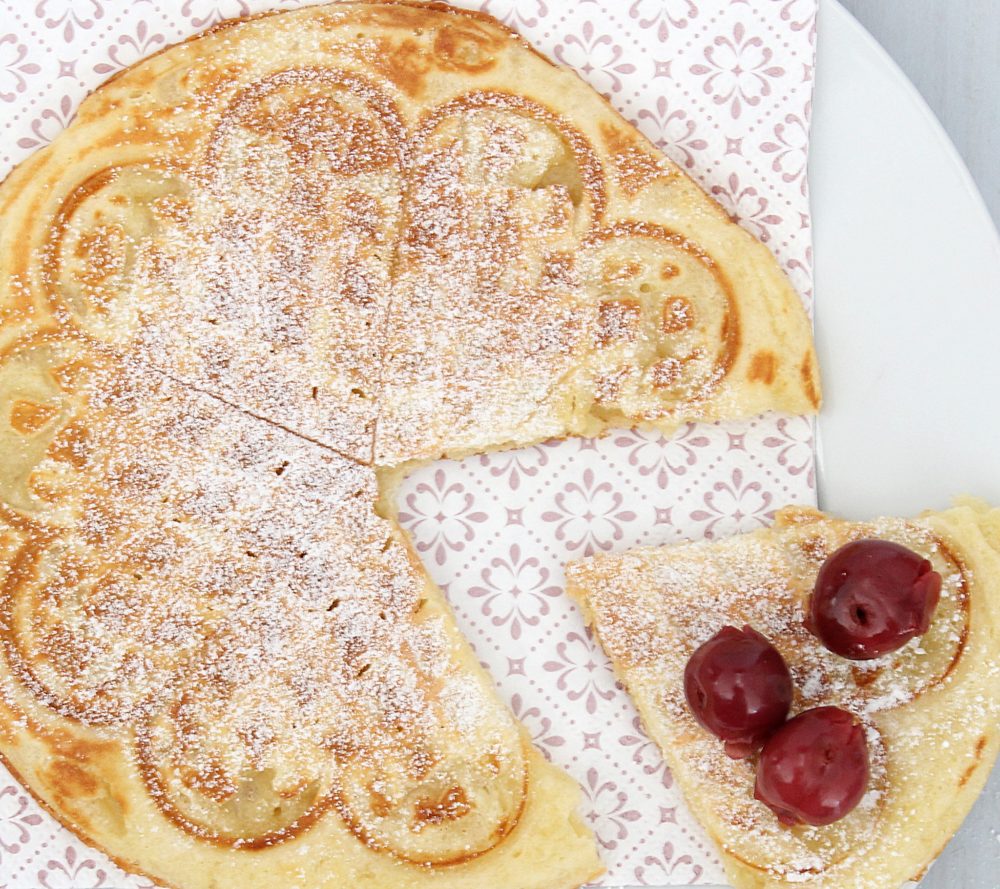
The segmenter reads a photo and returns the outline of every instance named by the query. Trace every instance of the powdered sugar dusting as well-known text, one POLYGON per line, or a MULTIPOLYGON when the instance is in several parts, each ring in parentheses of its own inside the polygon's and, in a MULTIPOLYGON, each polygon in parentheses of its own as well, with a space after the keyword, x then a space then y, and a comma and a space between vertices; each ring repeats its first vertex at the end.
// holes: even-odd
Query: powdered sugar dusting
MULTIPOLYGON (((998 703, 979 694, 969 701, 957 697, 955 713, 940 711, 941 725, 912 718, 913 704, 939 690, 947 696, 969 640, 972 573, 928 524, 891 519, 855 524, 791 512, 779 515, 777 528, 713 543, 639 550, 569 566, 569 582, 585 600, 603 645, 638 703, 651 732, 664 747, 693 809, 718 830, 727 852, 785 880, 832 888, 845 872, 866 889, 884 885, 875 868, 868 877, 857 876, 887 831, 906 830, 906 819, 919 817, 899 799, 913 793, 929 745, 949 757, 949 733, 989 726, 998 703), (683 696, 683 669, 694 649, 725 625, 752 625, 780 650, 790 668, 795 688, 793 712, 823 705, 841 706, 855 713, 865 724, 872 766, 869 789, 859 806, 845 818, 828 827, 785 829, 753 796, 753 764, 729 759, 716 740, 696 724, 683 696), (868 536, 899 542, 928 558, 943 578, 942 596, 928 632, 893 653, 871 661, 853 662, 835 656, 804 628, 805 608, 820 564, 840 545, 868 536)), ((956 753, 983 749, 984 739, 955 739, 956 753)), ((984 682, 994 682, 998 663, 976 660, 984 682)))
MULTIPOLYGON (((396 529, 374 511, 377 488, 373 470, 182 386, 161 374, 94 351, 55 356, 44 343, 32 355, 38 372, 64 376, 71 363, 73 382, 52 399, 68 420, 33 473, 31 484, 41 491, 27 517, 38 530, 35 570, 13 594, 9 655, 20 676, 44 703, 66 716, 126 733, 134 727, 148 787, 171 818, 194 833, 237 844, 273 843, 293 834, 304 817, 332 804, 364 806, 362 798, 345 800, 340 771, 362 768, 405 769, 408 756, 421 755, 427 763, 412 780, 427 782, 430 799, 438 781, 473 782, 481 769, 521 787, 523 767, 517 730, 482 679, 466 672, 455 654, 456 636, 418 574, 396 529), (467 759, 476 750, 489 752, 491 766, 467 759), (63 521, 62 506, 75 510, 74 521, 63 521), (271 812, 267 800, 285 800, 271 812)), ((377 837, 388 815, 360 816, 369 838, 377 837)))

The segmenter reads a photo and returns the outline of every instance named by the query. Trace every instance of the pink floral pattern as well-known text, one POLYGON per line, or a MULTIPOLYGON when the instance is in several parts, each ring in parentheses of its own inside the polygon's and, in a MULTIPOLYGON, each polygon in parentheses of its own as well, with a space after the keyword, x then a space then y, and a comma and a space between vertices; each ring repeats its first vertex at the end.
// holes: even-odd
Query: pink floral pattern
POLYGON ((691 170, 695 165, 696 152, 704 151, 708 146, 708 141, 696 135, 697 125, 682 108, 671 108, 667 97, 662 95, 657 98, 654 107, 639 109, 637 124, 652 140, 676 162, 691 170))
POLYGON ((560 596, 562 592, 560 585, 552 583, 551 572, 534 556, 526 556, 518 544, 510 546, 509 555, 492 559, 490 565, 482 570, 483 586, 470 587, 469 596, 482 599, 481 612, 497 627, 509 625, 511 638, 517 640, 521 638, 524 625, 537 626, 551 611, 549 600, 560 596))
POLYGON ((30 124, 30 135, 23 136, 17 140, 17 145, 23 149, 33 149, 47 144, 70 123, 75 115, 75 109, 71 95, 64 95, 59 101, 58 106, 45 108, 30 124))
POLYGON ((696 509, 689 516, 696 522, 704 522, 703 535, 708 539, 751 531, 767 525, 773 514, 774 495, 766 489, 761 481, 749 478, 741 469, 736 468, 729 478, 715 482, 703 498, 703 508, 696 509))
POLYGON ((652 478, 660 489, 667 489, 672 478, 683 476, 698 463, 699 452, 709 446, 711 441, 696 424, 688 424, 668 439, 658 432, 632 430, 615 436, 615 445, 628 451, 628 464, 637 467, 640 475, 652 478))
POLYGON ((7 786, 0 789, 0 864, 3 860, 3 853, 13 854, 19 852, 31 837, 31 829, 41 824, 42 819, 26 795, 13 786, 7 786))
POLYGON ((662 774, 661 781, 667 789, 673 786, 673 781, 671 773, 664 763, 658 747, 644 732, 639 717, 635 716, 632 721, 632 731, 622 736, 618 740, 624 749, 630 750, 633 762, 641 766, 644 774, 649 775, 662 774))
POLYGON ((808 121, 809 107, 807 102, 805 115, 801 116, 791 113, 786 114, 782 120, 775 125, 772 139, 763 142, 760 147, 761 151, 772 156, 771 169, 780 175, 783 182, 788 183, 798 182, 804 194, 807 187, 806 165, 809 137, 808 121))
POLYGON ((808 31, 811 37, 815 29, 817 14, 817 4, 812 0, 787 0, 782 7, 780 13, 781 22, 786 22, 793 32, 808 31))
POLYGON ((555 54, 559 61, 578 70, 598 89, 607 96, 622 90, 621 76, 636 73, 636 66, 626 58, 624 46, 620 44, 595 22, 588 19, 584 23, 580 34, 570 33, 555 48, 555 54))
POLYGON ((570 701, 583 701, 587 712, 592 714, 597 712, 599 699, 612 700, 615 694, 614 674, 605 656, 599 650, 590 632, 571 631, 564 640, 557 643, 555 651, 558 659, 546 662, 544 666, 545 671, 557 675, 556 685, 559 691, 564 692, 570 701))
POLYGON ((29 77, 41 72, 41 66, 34 62, 28 60, 29 50, 26 44, 18 41, 16 35, 9 33, 0 36, 0 102, 12 102, 18 93, 22 93, 26 90, 29 77))
POLYGON ((105 12, 105 3, 100 0, 75 0, 71 3, 64 0, 38 0, 34 12, 35 16, 42 20, 47 29, 61 29, 61 36, 66 43, 70 43, 78 36, 79 30, 88 31, 94 27, 95 23, 104 18, 105 12))
POLYGON ((694 857, 688 853, 680 853, 669 840, 661 848, 658 853, 645 856, 642 864, 635 868, 634 877, 641 886, 658 886, 691 884, 699 882, 704 869, 694 861, 694 857))
POLYGON ((489 468, 490 475, 504 483, 513 491, 517 491, 521 486, 522 482, 537 476, 539 470, 547 465, 549 460, 547 445, 537 445, 529 448, 480 456, 478 459, 481 465, 489 468))
POLYGON ((101 62, 94 66, 95 73, 105 75, 111 74, 138 61, 164 45, 166 41, 163 35, 152 31, 146 21, 140 21, 133 34, 124 34, 119 37, 115 45, 111 46, 108 51, 109 62, 101 62))
MULTIPOLYGON (((563 593, 562 565, 569 559, 630 546, 712 537, 762 527, 785 502, 815 503, 812 424, 801 418, 763 418, 747 423, 687 426, 671 436, 619 429, 600 440, 558 442, 423 467, 403 483, 398 499, 402 521, 434 580, 444 589, 504 697, 541 751, 583 787, 582 814, 596 832, 607 873, 598 884, 655 886, 726 882, 718 861, 701 837, 655 744, 643 733, 638 717, 576 607, 563 593)), ((755 234, 781 247, 781 260, 809 305, 812 263, 805 173, 816 0, 577 0, 455 0, 498 16, 548 55, 574 67, 755 234)), ((301 0, 0 0, 0 115, 9 126, 0 142, 0 179, 13 164, 49 142, 72 118, 82 95, 125 65, 228 17, 307 4, 301 0)), ((148 880, 129 876, 56 825, 15 782, 0 771, 0 886, 54 889, 155 889, 148 880)))
POLYGON ((80 856, 75 846, 67 846, 59 859, 50 859, 44 868, 37 873, 39 884, 46 889, 97 889, 108 885, 105 881, 108 874, 92 858, 80 856))
POLYGON ((710 191, 741 225, 749 230, 765 243, 771 239, 771 227, 780 224, 783 220, 779 214, 769 211, 769 198, 760 192, 756 185, 742 183, 738 174, 732 173, 725 183, 712 186, 710 191))
POLYGON ((629 509, 624 509, 625 495, 619 491, 608 481, 598 481, 596 473, 591 469, 586 469, 580 482, 570 481, 555 496, 555 510, 548 510, 542 513, 542 521, 556 523, 555 539, 564 542, 571 552, 578 552, 579 557, 592 555, 599 550, 609 550, 615 541, 620 541, 624 535, 623 523, 636 521, 637 514, 629 509))
POLYGON ((534 28, 551 13, 546 0, 483 0, 478 8, 493 15, 513 28, 534 28))
POLYGON ((785 75, 785 69, 773 63, 774 51, 760 34, 751 33, 741 20, 735 24, 731 34, 719 34, 704 50, 704 62, 690 66, 690 73, 703 77, 702 91, 718 105, 728 105, 733 120, 739 118, 746 106, 755 107, 759 105, 763 97, 770 96, 773 88, 773 81, 785 75))
POLYGON ((405 498, 406 510, 400 510, 400 521, 407 525, 416 539, 418 552, 430 552, 439 565, 444 563, 448 551, 460 552, 475 538, 474 525, 484 523, 488 517, 485 512, 474 510, 475 498, 461 482, 449 481, 444 469, 434 471, 432 482, 419 484, 414 491, 405 498))
POLYGON ((629 795, 620 789, 615 781, 603 779, 597 768, 590 768, 587 772, 584 793, 589 799, 591 811, 587 815, 599 843, 604 849, 614 850, 629 834, 628 826, 641 819, 640 813, 629 806, 629 795))
POLYGON ((778 465, 786 468, 789 474, 795 476, 805 473, 807 482, 810 488, 815 487, 814 435, 811 421, 802 417, 780 418, 777 422, 774 434, 764 437, 762 443, 765 448, 775 449, 778 465))
POLYGON ((252 9, 245 0, 189 0, 185 0, 180 10, 180 14, 188 19, 192 27, 198 29, 217 23, 226 19, 248 15, 252 9))
MULTIPOLYGON (((194 29, 201 29, 224 20, 241 17, 260 11, 261 3, 257 0, 185 0, 179 12, 194 29)), ((291 8, 306 4, 309 0, 274 0, 267 4, 267 8, 286 7, 291 8)))
POLYGON ((694 0, 632 0, 629 10, 629 16, 634 19, 640 28, 645 29, 655 28, 657 39, 662 42, 666 42, 671 32, 671 28, 680 29, 687 27, 691 20, 697 18, 699 10, 694 0))
POLYGON ((515 693, 511 699, 511 709, 515 716, 528 729, 534 743, 547 757, 551 759, 549 748, 562 747, 566 744, 566 740, 562 735, 558 734, 553 721, 550 717, 543 715, 541 709, 537 706, 527 706, 520 694, 515 693))

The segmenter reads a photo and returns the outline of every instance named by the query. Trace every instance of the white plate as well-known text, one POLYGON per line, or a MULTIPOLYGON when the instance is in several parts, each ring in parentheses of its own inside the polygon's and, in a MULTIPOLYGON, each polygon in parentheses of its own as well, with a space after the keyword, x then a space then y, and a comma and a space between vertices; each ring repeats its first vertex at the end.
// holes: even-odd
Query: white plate
POLYGON ((816 259, 816 334, 826 399, 819 423, 820 499, 824 509, 859 519, 887 512, 905 514, 946 506, 955 494, 972 493, 1000 504, 1000 352, 996 340, 1000 325, 1000 242, 981 198, 951 142, 911 84, 868 33, 836 1, 823 0, 821 15, 811 167, 816 259))
MULTIPOLYGON (((822 508, 856 519, 885 514, 914 514, 924 508, 946 506, 955 494, 970 493, 1000 503, 1000 240, 977 190, 948 137, 906 77, 868 33, 834 0, 821 2, 814 124, 810 170, 815 230, 816 335, 826 400, 819 422, 819 495, 822 508)), ((995 889, 1000 871, 1000 772, 996 772, 972 814, 921 885, 921 889, 995 889)))

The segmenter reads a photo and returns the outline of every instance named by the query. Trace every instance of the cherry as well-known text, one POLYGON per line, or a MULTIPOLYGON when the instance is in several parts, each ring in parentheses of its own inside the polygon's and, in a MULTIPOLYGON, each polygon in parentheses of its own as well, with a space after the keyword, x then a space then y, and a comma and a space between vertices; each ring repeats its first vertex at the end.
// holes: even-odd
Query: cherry
POLYGON ((747 625, 742 630, 726 626, 693 653, 684 670, 684 688, 688 703, 697 721, 706 729, 724 741, 727 754, 736 759, 748 757, 787 716, 792 699, 792 683, 789 671, 782 656, 766 638, 747 625))
POLYGON ((842 818, 855 808, 865 793, 869 778, 869 759, 864 729, 852 714, 837 707, 825 706, 804 711, 783 725, 765 743, 759 759, 754 797, 769 807, 784 825, 793 825, 805 823, 818 826, 830 824, 842 818))
POLYGON ((807 626, 831 652, 853 660, 871 659, 896 650, 913 638, 926 632, 940 597, 941 577, 926 559, 899 544, 883 540, 863 539, 846 544, 831 555, 820 569, 809 606, 807 626))

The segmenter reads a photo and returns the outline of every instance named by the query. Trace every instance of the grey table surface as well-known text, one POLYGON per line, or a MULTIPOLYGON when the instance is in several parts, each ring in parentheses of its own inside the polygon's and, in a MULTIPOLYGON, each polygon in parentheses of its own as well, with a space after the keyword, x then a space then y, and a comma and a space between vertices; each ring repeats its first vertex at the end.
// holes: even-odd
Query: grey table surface
POLYGON ((996 224, 1000 227, 1000 0, 841 0, 842 4, 874 35, 913 82, 944 126, 976 181, 996 224))

